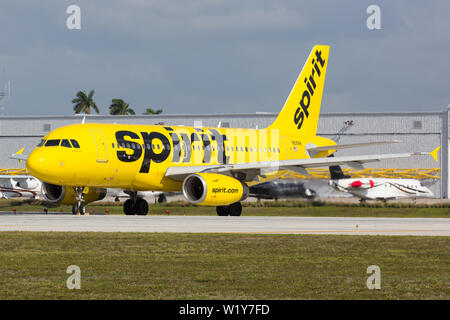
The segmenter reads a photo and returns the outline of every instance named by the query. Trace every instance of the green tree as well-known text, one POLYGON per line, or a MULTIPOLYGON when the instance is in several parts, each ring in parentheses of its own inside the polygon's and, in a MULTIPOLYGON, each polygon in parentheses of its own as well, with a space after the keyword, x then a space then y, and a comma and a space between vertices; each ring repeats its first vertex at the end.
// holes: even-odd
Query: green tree
POLYGON ((146 111, 142 114, 146 115, 153 114, 161 114, 163 110, 161 109, 155 110, 151 108, 146 108, 146 111))
POLYGON ((129 104, 125 103, 122 99, 112 99, 112 102, 109 108, 110 110, 110 114, 113 115, 125 115, 130 114, 134 115, 136 113, 135 112, 131 107, 130 109, 129 104))
POLYGON ((91 107, 97 113, 99 113, 99 110, 96 104, 93 100, 94 90, 91 90, 88 95, 83 91, 78 91, 77 95, 76 93, 76 98, 72 100, 72 104, 73 102, 75 104, 73 108, 76 114, 83 113, 90 114, 91 112, 91 107))

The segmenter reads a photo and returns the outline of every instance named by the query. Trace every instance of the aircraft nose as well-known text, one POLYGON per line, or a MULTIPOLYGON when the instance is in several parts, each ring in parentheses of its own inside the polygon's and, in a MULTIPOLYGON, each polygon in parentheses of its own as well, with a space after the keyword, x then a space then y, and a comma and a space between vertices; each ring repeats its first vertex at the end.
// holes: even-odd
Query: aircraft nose
POLYGON ((48 169, 46 165, 46 162, 44 157, 43 156, 42 152, 39 151, 41 150, 36 149, 31 152, 26 162, 26 167, 28 172, 33 176, 39 178, 37 179, 42 179, 48 169))

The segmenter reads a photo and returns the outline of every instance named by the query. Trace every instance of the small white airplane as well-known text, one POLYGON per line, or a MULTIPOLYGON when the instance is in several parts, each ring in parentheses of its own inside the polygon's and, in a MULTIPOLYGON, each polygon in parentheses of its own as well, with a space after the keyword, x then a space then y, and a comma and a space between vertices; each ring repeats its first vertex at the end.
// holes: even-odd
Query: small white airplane
POLYGON ((389 200, 410 198, 414 199, 421 198, 430 198, 435 197, 433 193, 419 181, 414 179, 396 179, 374 178, 347 178, 343 179, 338 179, 330 180, 329 183, 335 190, 349 193, 364 200, 380 200, 385 201, 389 200))
POLYGON ((26 198, 32 198, 37 199, 41 193, 42 184, 40 180, 28 175, 0 175, 0 199, 19 198, 19 197, 26 198))

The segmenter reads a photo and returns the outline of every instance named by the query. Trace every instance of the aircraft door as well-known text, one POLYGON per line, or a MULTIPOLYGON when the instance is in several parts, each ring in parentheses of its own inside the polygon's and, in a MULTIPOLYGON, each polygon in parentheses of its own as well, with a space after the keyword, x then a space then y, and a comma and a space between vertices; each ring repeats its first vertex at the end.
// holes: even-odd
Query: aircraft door
POLYGON ((100 130, 96 129, 92 130, 90 130, 91 133, 95 142, 97 149, 97 162, 105 163, 108 162, 108 155, 106 141, 103 134, 100 130))

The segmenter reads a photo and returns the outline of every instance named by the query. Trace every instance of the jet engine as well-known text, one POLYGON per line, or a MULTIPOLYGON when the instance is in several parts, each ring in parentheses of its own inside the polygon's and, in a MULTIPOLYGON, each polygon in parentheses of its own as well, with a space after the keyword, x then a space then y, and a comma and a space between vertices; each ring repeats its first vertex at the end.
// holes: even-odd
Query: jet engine
POLYGON ((244 183, 232 177, 220 174, 210 173, 197 173, 189 176, 184 180, 182 188, 183 194, 187 201, 194 204, 209 206, 220 206, 229 205, 246 199, 249 191, 248 186, 244 183))
MULTIPOLYGON (((53 204, 73 204, 77 203, 77 196, 75 192, 72 187, 68 187, 64 186, 51 184, 44 182, 42 184, 42 193, 46 201, 53 204)), ((106 189, 100 188, 86 188, 83 194, 85 203, 89 203, 95 201, 104 199, 106 195, 106 189)))

